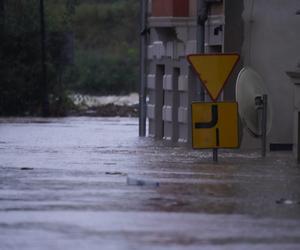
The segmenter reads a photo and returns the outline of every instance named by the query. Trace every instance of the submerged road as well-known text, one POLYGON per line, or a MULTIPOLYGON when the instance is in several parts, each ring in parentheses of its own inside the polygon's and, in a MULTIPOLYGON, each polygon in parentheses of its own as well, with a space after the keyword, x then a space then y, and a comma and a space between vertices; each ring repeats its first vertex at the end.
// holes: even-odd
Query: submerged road
POLYGON ((257 152, 221 151, 218 164, 212 164, 210 151, 194 151, 181 147, 172 147, 163 142, 138 137, 138 120, 134 118, 82 118, 44 119, 0 119, 0 249, 46 250, 87 249, 115 250, 182 249, 261 249, 265 250, 300 249, 300 169, 296 164, 290 153, 272 153, 262 160, 257 152))

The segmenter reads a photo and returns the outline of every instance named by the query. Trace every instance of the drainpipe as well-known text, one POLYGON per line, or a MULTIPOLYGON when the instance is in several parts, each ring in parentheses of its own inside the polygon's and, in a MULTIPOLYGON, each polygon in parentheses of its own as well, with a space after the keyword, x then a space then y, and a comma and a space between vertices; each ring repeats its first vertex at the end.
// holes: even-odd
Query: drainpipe
POLYGON ((140 38, 140 82, 139 87, 140 85, 139 94, 139 136, 144 137, 146 134, 146 84, 147 62, 147 39, 149 31, 148 27, 147 26, 147 20, 148 0, 140 0, 140 27, 141 29, 140 38))
MULTIPOLYGON (((207 13, 207 5, 206 0, 198 0, 197 3, 197 48, 197 53, 200 54, 204 54, 205 52, 205 23, 207 19, 208 14, 207 13)), ((200 99, 203 103, 205 100, 205 94, 204 89, 201 85, 200 81, 198 81, 197 84, 197 93, 200 93, 197 95, 200 95, 200 99)))

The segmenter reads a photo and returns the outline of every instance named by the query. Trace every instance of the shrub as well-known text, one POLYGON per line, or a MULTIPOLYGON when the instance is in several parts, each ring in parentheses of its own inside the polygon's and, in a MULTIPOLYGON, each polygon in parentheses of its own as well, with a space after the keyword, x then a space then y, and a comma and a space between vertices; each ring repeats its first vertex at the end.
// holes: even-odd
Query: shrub
POLYGON ((73 70, 73 77, 77 78, 71 87, 75 91, 88 94, 96 94, 100 95, 111 94, 123 94, 132 92, 137 90, 136 82, 137 82, 138 63, 136 53, 137 53, 134 49, 130 49, 122 55, 102 55, 101 52, 89 51, 79 51, 75 60, 75 67, 73 70))

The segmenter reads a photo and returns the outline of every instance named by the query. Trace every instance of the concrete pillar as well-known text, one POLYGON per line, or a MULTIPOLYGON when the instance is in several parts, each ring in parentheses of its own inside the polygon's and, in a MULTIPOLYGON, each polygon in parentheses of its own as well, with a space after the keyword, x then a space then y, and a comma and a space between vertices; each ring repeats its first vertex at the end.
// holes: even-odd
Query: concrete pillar
POLYGON ((171 140, 172 138, 172 91, 173 75, 171 74, 165 74, 163 78, 163 110, 162 114, 163 124, 163 138, 167 140, 171 140))
POLYGON ((173 80, 172 84, 173 89, 172 98, 172 140, 173 142, 177 142, 179 137, 179 131, 178 116, 179 98, 178 85, 180 74, 180 68, 173 68, 173 80))
POLYGON ((155 88, 155 130, 154 134, 155 138, 159 139, 163 138, 164 134, 163 112, 164 95, 163 90, 163 80, 165 73, 165 66, 163 65, 157 65, 156 68, 155 88))

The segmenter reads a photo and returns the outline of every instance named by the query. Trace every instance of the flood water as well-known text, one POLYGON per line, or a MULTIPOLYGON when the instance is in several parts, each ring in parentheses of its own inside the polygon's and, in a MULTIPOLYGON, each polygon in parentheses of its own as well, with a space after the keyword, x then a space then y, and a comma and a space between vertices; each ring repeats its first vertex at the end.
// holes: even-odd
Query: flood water
POLYGON ((211 151, 194 151, 188 148, 151 139, 138 137, 138 120, 134 118, 79 118, 46 119, 38 118, 0 118, 0 249, 24 249, 28 250, 53 249, 91 250, 98 249, 130 250, 135 249, 291 249, 300 249, 300 170, 289 152, 281 153, 269 153, 266 159, 260 158, 259 152, 221 151, 218 164, 213 163, 211 151))

